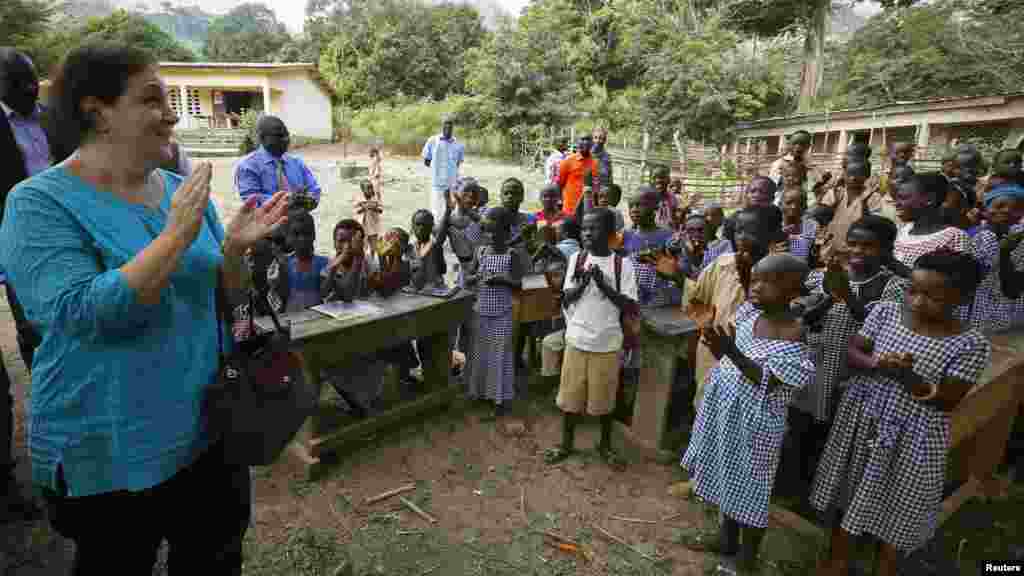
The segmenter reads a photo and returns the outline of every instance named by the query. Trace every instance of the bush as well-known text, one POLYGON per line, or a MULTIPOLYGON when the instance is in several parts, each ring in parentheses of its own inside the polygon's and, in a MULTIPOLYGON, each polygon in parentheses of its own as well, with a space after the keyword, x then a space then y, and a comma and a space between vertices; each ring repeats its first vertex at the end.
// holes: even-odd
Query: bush
MULTIPOLYGON (((419 155, 426 140, 440 131, 441 120, 444 115, 451 114, 455 120, 455 134, 458 140, 465 145, 467 154, 495 157, 511 157, 514 152, 509 140, 496 131, 476 127, 464 106, 467 99, 463 97, 452 97, 442 101, 426 101, 402 103, 392 106, 384 106, 345 113, 345 122, 337 123, 350 131, 351 141, 368 145, 383 146, 394 154, 415 156, 419 155)), ((336 121, 341 120, 341 111, 336 109, 335 114, 336 121)))

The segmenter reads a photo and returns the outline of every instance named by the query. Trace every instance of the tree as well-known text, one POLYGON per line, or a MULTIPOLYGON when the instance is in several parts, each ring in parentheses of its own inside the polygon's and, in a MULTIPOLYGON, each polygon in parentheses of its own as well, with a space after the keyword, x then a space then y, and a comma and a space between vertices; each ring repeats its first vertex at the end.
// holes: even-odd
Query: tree
POLYGON ((223 62, 272 62, 275 56, 291 39, 285 26, 277 18, 274 12, 263 3, 245 3, 236 7, 223 16, 212 21, 209 27, 204 51, 208 60, 223 62))
POLYGON ((844 45, 839 48, 829 73, 834 85, 833 104, 841 106, 863 106, 903 100, 988 94, 1015 91, 1024 83, 1024 62, 1019 56, 1024 50, 1024 33, 1017 24, 1024 16, 1024 7, 1018 3, 1002 4, 998 2, 961 2, 954 0, 939 0, 920 6, 877 14, 844 45))
POLYGON ((577 116, 575 105, 577 88, 576 79, 569 66, 561 39, 556 35, 525 25, 514 27, 506 21, 483 46, 470 50, 467 87, 473 96, 465 109, 479 125, 490 125, 506 134, 526 138, 529 131, 541 126, 561 125, 577 116))
POLYGON ((47 48, 47 57, 55 63, 69 51, 80 45, 97 42, 112 42, 134 46, 148 50, 156 59, 166 61, 192 61, 196 58, 193 53, 160 28, 139 15, 131 14, 123 10, 118 10, 105 17, 90 18, 82 25, 68 29, 56 28, 41 38, 47 48))
POLYGON ((321 51, 320 69, 326 79, 331 83, 346 106, 361 108, 389 101, 399 101, 409 98, 429 98, 438 100, 464 90, 466 51, 478 45, 485 34, 479 15, 471 7, 429 6, 417 0, 386 0, 369 6, 359 5, 333 8, 329 16, 315 17, 312 38, 326 43, 321 51))
POLYGON ((12 46, 30 56, 41 73, 45 73, 55 62, 55 57, 47 48, 46 43, 41 41, 46 34, 49 22, 55 13, 55 9, 51 3, 43 0, 1 0, 0 6, 0 45, 12 46))
MULTIPOLYGON (((798 111, 809 111, 815 106, 824 76, 826 43, 829 32, 829 24, 834 6, 832 0, 724 0, 721 4, 727 23, 741 31, 759 36, 773 36, 795 29, 802 30, 804 35, 801 83, 798 105, 798 111)), ((886 9, 908 7, 918 0, 880 0, 880 4, 886 9)), ((865 0, 847 0, 851 5, 865 0)))

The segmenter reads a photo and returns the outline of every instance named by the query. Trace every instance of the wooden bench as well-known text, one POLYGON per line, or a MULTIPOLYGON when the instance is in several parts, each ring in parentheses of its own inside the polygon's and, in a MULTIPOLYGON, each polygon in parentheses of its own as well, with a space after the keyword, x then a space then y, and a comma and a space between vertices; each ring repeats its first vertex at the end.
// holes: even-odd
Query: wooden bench
MULTIPOLYGON (((449 351, 455 340, 457 328, 469 315, 475 297, 469 293, 463 292, 449 299, 399 293, 386 299, 374 299, 369 301, 380 309, 379 313, 338 320, 309 310, 283 316, 290 323, 293 349, 301 356, 305 378, 312 382, 321 382, 321 371, 337 367, 351 367, 353 375, 359 375, 359 365, 353 364, 378 351, 391 349, 413 338, 428 342, 431 355, 425 366, 423 391, 418 397, 368 418, 340 426, 332 416, 339 412, 325 393, 329 387, 321 387, 321 405, 303 426, 290 446, 290 451, 305 467, 308 476, 315 477, 321 472, 323 459, 342 448, 361 442, 380 429, 399 425, 403 421, 430 410, 446 405, 463 390, 451 375, 449 351)), ((260 325, 266 325, 266 319, 259 319, 260 325)))
POLYGON ((645 455, 663 463, 676 462, 680 456, 676 447, 671 445, 669 415, 670 401, 674 378, 680 365, 690 362, 690 351, 697 338, 697 325, 685 315, 679 306, 641 309, 643 329, 640 342, 641 365, 630 425, 618 423, 618 431, 628 444, 645 455))

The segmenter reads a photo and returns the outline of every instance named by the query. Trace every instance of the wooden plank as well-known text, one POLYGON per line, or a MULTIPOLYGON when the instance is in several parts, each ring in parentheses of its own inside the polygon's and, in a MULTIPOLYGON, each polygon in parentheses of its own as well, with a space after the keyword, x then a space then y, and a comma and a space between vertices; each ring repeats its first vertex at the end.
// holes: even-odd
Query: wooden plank
POLYGON ((779 506, 772 504, 770 507, 770 523, 776 523, 794 530, 809 537, 820 538, 825 538, 825 530, 799 515, 779 506))
POLYGON ((390 427, 406 419, 412 418, 423 413, 450 403, 463 389, 458 385, 452 385, 435 392, 424 395, 413 401, 403 404, 381 414, 332 432, 317 438, 313 438, 310 443, 310 453, 312 457, 318 459, 325 453, 333 452, 345 446, 363 441, 368 436, 382 429, 390 427))

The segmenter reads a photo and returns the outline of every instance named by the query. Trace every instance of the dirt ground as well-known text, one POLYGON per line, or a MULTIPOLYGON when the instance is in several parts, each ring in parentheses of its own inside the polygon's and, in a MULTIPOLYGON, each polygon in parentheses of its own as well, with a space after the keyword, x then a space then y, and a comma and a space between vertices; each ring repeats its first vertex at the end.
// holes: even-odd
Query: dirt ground
MULTIPOLYGON (((368 439, 365 445, 339 459, 320 480, 309 482, 299 466, 286 456, 271 466, 254 469, 255 510, 246 541, 245 575, 333 575, 348 562, 356 574, 427 576, 521 574, 701 575, 711 558, 684 548, 680 543, 694 528, 714 526, 714 518, 704 506, 667 495, 667 487, 683 478, 678 466, 665 466, 633 456, 624 472, 613 471, 590 451, 598 436, 593 424, 580 430, 576 440, 583 453, 558 466, 546 466, 541 452, 558 441, 561 423, 553 403, 553 391, 534 386, 529 398, 516 403, 513 419, 527 423, 525 434, 506 436, 495 423, 480 421, 487 407, 459 402, 444 412, 409 423, 400 430, 368 439), (397 497, 367 506, 366 498, 411 482, 416 490, 403 495, 437 520, 433 525, 407 509, 397 497), (545 542, 543 531, 554 531, 581 544, 581 554, 560 550, 545 542)), ((34 576, 67 573, 72 548, 41 521, 0 527, 0 575, 34 576)), ((429 174, 416 159, 385 159, 386 223, 407 225, 413 211, 426 203, 429 174)), ((764 574, 809 574, 819 542, 781 528, 772 528, 762 550, 769 563, 764 574)), ((27 481, 22 404, 29 387, 28 375, 18 355, 9 309, 0 295, 0 347, 19 400, 16 453, 21 457, 20 473, 27 481)), ((991 507, 970 512, 971 554, 1000 553, 1021 534, 1020 504, 997 514, 1003 522, 999 540, 975 546, 987 529, 978 518, 994 517, 991 507)), ((317 215, 319 251, 329 254, 329 230, 341 214, 348 214, 355 183, 330 183, 317 215)), ((231 190, 231 159, 215 160, 215 197, 224 219, 230 218, 240 203, 231 190)), ((479 177, 494 194, 503 178, 518 175, 518 167, 469 158, 463 172, 479 177)), ((334 159, 337 147, 313 147, 299 152, 313 163, 334 159)), ((944 549, 957 544, 959 533, 953 532, 940 539, 944 549)), ((526 179, 529 191, 539 190, 539 174, 526 179)))

